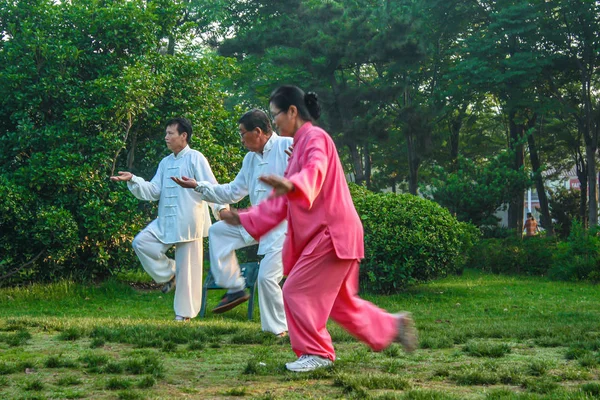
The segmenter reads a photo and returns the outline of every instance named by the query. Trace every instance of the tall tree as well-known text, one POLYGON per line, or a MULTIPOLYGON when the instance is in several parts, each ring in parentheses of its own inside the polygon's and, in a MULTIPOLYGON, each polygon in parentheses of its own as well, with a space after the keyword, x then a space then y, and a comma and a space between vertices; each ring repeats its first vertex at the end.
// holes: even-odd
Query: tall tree
POLYGON ((560 99, 577 123, 578 129, 585 142, 585 161, 587 168, 587 182, 589 186, 589 224, 595 227, 598 223, 598 199, 596 157, 598 146, 598 136, 600 132, 600 96, 597 91, 600 84, 600 14, 600 3, 595 0, 586 0, 576 1, 561 0, 550 2, 540 2, 544 13, 542 32, 547 42, 547 52, 553 54, 555 61, 554 66, 546 76, 551 82, 556 98, 560 99), (559 80, 568 85, 576 84, 575 96, 568 96, 559 80), (563 79, 565 75, 570 77, 563 79))
MULTIPOLYGON (((9 198, 27 199, 21 204, 27 219, 0 220, 0 245, 11 261, 10 265, 0 265, 0 273, 17 265, 28 265, 29 273, 10 276, 53 278, 62 275, 91 278, 105 276, 115 269, 135 265, 133 251, 126 241, 149 219, 151 208, 137 209, 137 201, 120 187, 108 181, 111 172, 118 168, 130 168, 147 178, 152 175, 159 159, 165 152, 163 122, 171 116, 186 115, 192 120, 197 131, 194 141, 214 164, 223 166, 215 173, 226 178, 241 157, 234 123, 223 129, 231 119, 224 109, 222 92, 212 83, 232 69, 229 61, 217 58, 199 60, 181 54, 169 55, 161 54, 165 19, 161 18, 153 4, 142 0, 84 1, 57 2, 50 0, 4 2, 0 8, 0 165, 0 191, 9 198), (26 231, 27 222, 35 226, 38 219, 48 223, 33 232, 26 231), (27 264, 27 260, 39 254, 34 263, 27 264)), ((3 207, 9 207, 11 202, 2 202, 3 207)))
MULTIPOLYGON (((517 171, 524 167, 524 153, 525 133, 534 125, 541 107, 537 90, 542 69, 552 60, 538 57, 541 40, 538 30, 540 15, 539 7, 534 4, 508 0, 484 2, 477 3, 481 10, 482 18, 473 25, 474 29, 465 37, 464 46, 460 52, 461 62, 457 64, 454 72, 461 85, 468 87, 473 91, 487 91, 497 97, 506 118, 507 128, 507 142, 514 155, 513 168, 517 171)), ((523 192, 515 192, 509 205, 509 227, 521 233, 523 225, 523 192)))
MULTIPOLYGON (((374 115, 382 109, 382 90, 377 91, 377 84, 386 73, 392 56, 397 60, 414 60, 418 50, 412 37, 408 35, 410 22, 393 2, 382 2, 371 0, 355 0, 333 1, 323 3, 297 0, 277 1, 262 0, 246 4, 237 4, 238 19, 234 37, 223 42, 219 48, 221 54, 235 56, 241 59, 257 60, 251 56, 261 56, 261 63, 282 66, 293 66, 299 73, 283 75, 287 81, 318 92, 322 98, 325 112, 323 123, 341 146, 348 149, 349 159, 357 182, 369 182, 372 165, 371 149, 375 140, 386 135, 384 127, 371 124, 364 117, 374 115), (392 42, 386 44, 387 54, 380 49, 384 44, 382 40, 392 38, 392 42)), ((271 76, 261 76, 260 82, 269 82, 271 87, 282 82, 281 75, 271 76)), ((393 90, 401 92, 402 86, 394 85, 393 90)), ((262 65, 257 70, 266 71, 262 65)))

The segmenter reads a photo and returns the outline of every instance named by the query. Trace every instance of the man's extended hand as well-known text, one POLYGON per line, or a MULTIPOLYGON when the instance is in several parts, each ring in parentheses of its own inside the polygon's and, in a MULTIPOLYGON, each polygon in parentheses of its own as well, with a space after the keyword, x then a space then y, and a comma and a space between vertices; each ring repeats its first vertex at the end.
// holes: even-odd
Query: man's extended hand
POLYGON ((294 186, 292 182, 285 178, 275 175, 270 175, 264 176, 259 177, 260 180, 268 185, 273 187, 274 191, 273 197, 278 197, 286 194, 289 192, 294 190, 294 186))
POLYGON ((230 209, 228 209, 224 208, 219 211, 219 219, 221 220, 225 220, 231 213, 230 209))
POLYGON ((125 171, 118 171, 118 176, 112 176, 111 175, 110 180, 114 182, 123 181, 129 181, 132 179, 133 175, 132 173, 125 171))
POLYGON ((239 217, 239 213, 234 209, 230 209, 228 210, 225 209, 221 210, 220 215, 221 220, 225 221, 227 224, 237 226, 241 225, 241 222, 239 217))
POLYGON ((198 185, 197 181, 195 179, 186 177, 187 176, 182 176, 181 178, 175 177, 171 177, 172 180, 179 185, 184 188, 188 188, 193 189, 197 187, 198 185))

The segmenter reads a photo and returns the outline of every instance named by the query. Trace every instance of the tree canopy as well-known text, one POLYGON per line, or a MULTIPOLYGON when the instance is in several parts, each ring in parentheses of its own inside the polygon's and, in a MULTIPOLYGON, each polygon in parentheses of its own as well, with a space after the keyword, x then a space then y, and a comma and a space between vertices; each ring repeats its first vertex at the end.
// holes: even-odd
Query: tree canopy
POLYGON ((540 195, 541 223, 552 233, 552 210, 572 210, 572 203, 562 208, 551 196, 547 181, 574 166, 581 184, 579 219, 597 224, 597 155, 600 124, 599 78, 600 30, 600 2, 593 0, 520 1, 362 0, 215 0, 69 0, 16 0, 0 2, 0 249, 0 275, 51 278, 55 275, 103 276, 135 262, 127 240, 153 216, 154 205, 139 203, 122 187, 106 179, 117 170, 127 170, 150 179, 159 161, 167 152, 163 140, 165 120, 175 116, 187 116, 195 126, 192 144, 206 155, 218 179, 225 182, 237 173, 243 153, 236 132, 236 118, 249 107, 267 108, 269 93, 280 84, 294 84, 318 94, 324 110, 319 123, 333 136, 350 178, 370 189, 429 195, 461 219, 485 226, 500 204, 509 204, 509 225, 518 231, 522 222, 524 188, 534 186, 540 195))

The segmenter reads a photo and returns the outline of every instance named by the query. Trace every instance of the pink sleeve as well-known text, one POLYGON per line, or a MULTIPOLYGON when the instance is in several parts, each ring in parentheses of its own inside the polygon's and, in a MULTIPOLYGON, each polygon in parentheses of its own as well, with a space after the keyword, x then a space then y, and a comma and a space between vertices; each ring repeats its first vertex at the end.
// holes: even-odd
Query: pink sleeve
POLYGON ((270 198, 257 205, 239 212, 241 224, 252 237, 257 240, 281 223, 287 217, 288 199, 284 196, 274 198, 270 198))
POLYGON ((300 171, 287 178, 294 184, 294 191, 286 194, 290 201, 297 201, 305 208, 310 209, 315 199, 321 191, 328 167, 328 161, 327 151, 329 144, 325 137, 321 135, 316 135, 309 140, 302 156, 305 161, 300 171))

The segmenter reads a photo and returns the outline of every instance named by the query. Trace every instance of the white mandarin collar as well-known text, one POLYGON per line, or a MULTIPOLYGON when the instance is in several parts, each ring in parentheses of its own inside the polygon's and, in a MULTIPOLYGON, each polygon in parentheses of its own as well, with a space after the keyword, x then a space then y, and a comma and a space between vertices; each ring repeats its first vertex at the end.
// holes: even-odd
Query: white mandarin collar
POLYGON ((181 158, 187 153, 191 150, 189 146, 190 145, 186 145, 186 147, 180 151, 177 155, 173 154, 173 155, 175 159, 179 159, 181 158))
POLYGON ((265 145, 263 149, 263 154, 271 150, 274 145, 275 140, 276 141, 275 137, 276 139, 278 136, 274 131, 271 136, 265 145))

